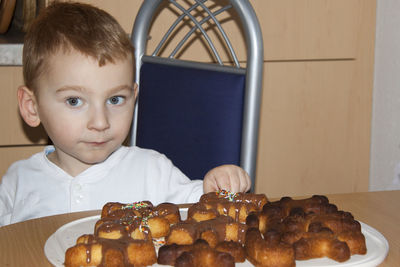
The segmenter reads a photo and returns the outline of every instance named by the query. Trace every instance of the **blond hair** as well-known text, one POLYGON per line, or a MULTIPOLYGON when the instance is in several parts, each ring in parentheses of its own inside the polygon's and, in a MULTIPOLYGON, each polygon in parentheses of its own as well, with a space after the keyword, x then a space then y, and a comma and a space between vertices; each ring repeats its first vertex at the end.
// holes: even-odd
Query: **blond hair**
POLYGON ((37 80, 46 70, 46 60, 51 56, 60 51, 65 52, 74 50, 98 60, 100 66, 104 65, 109 62, 113 63, 117 60, 121 60, 133 55, 133 48, 129 38, 116 19, 106 12, 96 7, 87 4, 67 2, 67 3, 56 2, 42 10, 36 19, 34 20, 25 36, 23 52, 23 72, 25 85, 35 92, 37 90, 36 85, 37 80))

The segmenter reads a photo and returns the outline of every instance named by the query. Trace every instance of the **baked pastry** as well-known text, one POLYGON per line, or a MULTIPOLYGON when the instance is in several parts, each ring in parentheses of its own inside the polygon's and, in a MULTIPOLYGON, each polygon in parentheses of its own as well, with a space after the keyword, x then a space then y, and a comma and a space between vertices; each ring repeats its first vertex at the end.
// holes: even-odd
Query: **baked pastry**
POLYGON ((180 215, 178 206, 171 203, 163 203, 154 207, 150 201, 142 201, 129 204, 111 202, 104 205, 102 211, 101 218, 95 223, 94 234, 88 235, 84 235, 78 238, 76 245, 67 250, 65 256, 65 267, 84 266, 145 266, 154 264, 157 260, 156 249, 153 242, 153 238, 159 238, 164 237, 170 232, 170 225, 180 221, 180 215))
MULTIPOLYGON (((294 200, 289 197, 283 197, 278 201, 272 202, 268 202, 268 204, 263 206, 262 211, 258 214, 259 222, 259 228, 262 233, 265 233, 267 228, 270 229, 274 227, 280 226, 280 225, 284 218, 286 218, 297 213, 301 213, 310 214, 310 213, 321 214, 336 212, 338 208, 334 205, 329 203, 329 200, 324 196, 318 196, 316 195, 306 199, 294 200)), ((254 218, 251 215, 250 218, 254 218)))
POLYGON ((150 216, 157 217, 163 217, 167 219, 171 225, 180 221, 180 217, 179 208, 176 204, 170 203, 162 203, 154 207, 150 201, 141 201, 137 202, 126 204, 115 202, 110 202, 105 204, 102 209, 101 218, 109 217, 113 218, 132 217, 136 216, 139 217, 146 217, 150 216))
POLYGON ((197 221, 209 220, 222 215, 232 217, 237 222, 244 223, 249 213, 260 211, 262 208, 268 201, 267 197, 263 194, 232 193, 225 190, 221 190, 216 192, 212 192, 202 195, 199 202, 190 207, 188 211, 188 218, 197 221))
POLYGON ((178 206, 171 203, 163 203, 155 207, 148 201, 143 201, 130 204, 125 204, 112 202, 105 204, 102 210, 101 219, 95 224, 95 235, 99 237, 110 239, 118 239, 124 236, 129 236, 134 239, 139 239, 158 238, 166 236, 169 233, 170 225, 180 221, 180 215, 178 206))
POLYGON ((295 256, 293 247, 290 245, 280 241, 279 235, 278 235, 273 231, 268 232, 262 236, 260 231, 256 228, 251 228, 247 231, 246 236, 245 247, 247 255, 247 259, 255 266, 272 267, 278 266, 283 267, 290 267, 295 266, 295 256))
MULTIPOLYGON (((245 261, 245 250, 243 246, 247 229, 246 218, 251 212, 260 212, 264 204, 269 202, 264 194, 255 194, 233 193, 223 190, 216 192, 211 192, 202 196, 199 202, 191 206, 188 210, 188 216, 187 220, 176 224, 171 227, 170 233, 166 238, 166 246, 160 248, 158 261, 165 264, 180 264, 180 259, 175 262, 172 260, 166 261, 166 255, 172 258, 178 258, 180 254, 184 254, 182 257, 186 258, 185 262, 196 264, 191 257, 196 257, 201 254, 204 257, 212 257, 217 251, 227 253, 233 257, 236 263, 245 261), (204 240, 207 244, 207 249, 200 252, 193 248, 194 244, 200 240, 204 240)), ((211 262, 209 265, 214 266, 211 262)))
POLYGON ((338 240, 332 232, 328 230, 323 230, 317 233, 313 232, 307 232, 303 234, 302 238, 297 241, 293 243, 293 246, 297 260, 306 260, 314 258, 328 257, 329 258, 339 262, 343 262, 349 259, 351 255, 350 250, 348 246, 345 242, 338 240))
POLYGON ((232 193, 225 191, 219 191, 202 195, 200 201, 189 208, 187 220, 181 221, 178 205, 168 203, 164 203, 154 207, 151 202, 145 201, 128 204, 110 202, 103 206, 101 218, 97 221, 93 234, 80 236, 76 245, 68 249, 65 255, 65 267, 84 266, 144 266, 156 263, 177 266, 234 266, 235 262, 242 262, 246 259, 256 266, 277 266, 288 267, 295 266, 297 260, 306 260, 314 258, 326 257, 342 263, 355 254, 366 254, 365 238, 361 231, 361 224, 348 212, 341 211, 324 196, 314 196, 310 198, 295 200, 289 197, 283 197, 279 201, 269 202, 264 194, 254 194, 232 193), (157 249, 154 245, 155 237, 162 245, 157 253, 157 249))
POLYGON ((125 266, 147 266, 156 263, 157 257, 153 242, 150 240, 136 240, 126 237, 116 240, 98 238, 93 235, 84 235, 79 238, 76 245, 67 249, 65 256, 65 261, 64 265, 67 267, 92 266, 118 267, 125 266))
POLYGON ((224 246, 227 251, 212 249, 205 240, 199 239, 190 245, 180 245, 174 244, 161 247, 158 254, 158 263, 160 264, 185 267, 184 266, 192 267, 201 266, 215 266, 228 267, 235 266, 235 259, 233 253, 236 253, 237 257, 244 257, 245 253, 243 247, 236 243, 238 245, 231 245, 221 244, 220 248, 224 246))
POLYGON ((170 234, 166 238, 166 244, 191 245, 198 239, 203 239, 207 241, 211 247, 215 247, 217 243, 224 241, 233 241, 241 243, 244 243, 245 237, 245 233, 247 229, 247 225, 234 221, 231 217, 225 216, 220 216, 213 219, 199 222, 193 221, 184 221, 171 226, 170 234))
MULTIPOLYGON (((260 213, 252 213, 247 217, 246 222, 249 228, 258 228, 262 234, 266 237, 274 236, 277 240, 293 247, 296 260, 302 260, 321 257, 328 257, 336 261, 342 262, 348 259, 354 254, 366 254, 366 249, 365 238, 361 231, 361 225, 349 212, 339 211, 335 205, 329 203, 328 199, 324 196, 314 196, 310 198, 299 200, 294 200, 286 196, 277 202, 270 202, 265 205, 260 213)), ((246 237, 246 246, 251 245, 247 235, 246 237)), ((246 248, 246 251, 251 254, 252 249, 246 248)))
POLYGON ((233 256, 235 262, 244 262, 246 259, 246 253, 244 247, 241 243, 232 241, 222 241, 215 246, 215 250, 227 253, 233 256))

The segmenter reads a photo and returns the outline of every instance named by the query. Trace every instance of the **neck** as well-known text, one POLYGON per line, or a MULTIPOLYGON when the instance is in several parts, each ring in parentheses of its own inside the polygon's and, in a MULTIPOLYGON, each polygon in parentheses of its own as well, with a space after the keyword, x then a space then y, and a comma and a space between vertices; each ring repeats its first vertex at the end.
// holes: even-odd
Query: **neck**
POLYGON ((56 165, 70 175, 70 176, 75 177, 90 167, 91 165, 86 164, 82 163, 78 164, 73 164, 73 166, 71 166, 71 164, 61 162, 57 152, 57 150, 52 153, 50 153, 47 157, 50 161, 56 165))

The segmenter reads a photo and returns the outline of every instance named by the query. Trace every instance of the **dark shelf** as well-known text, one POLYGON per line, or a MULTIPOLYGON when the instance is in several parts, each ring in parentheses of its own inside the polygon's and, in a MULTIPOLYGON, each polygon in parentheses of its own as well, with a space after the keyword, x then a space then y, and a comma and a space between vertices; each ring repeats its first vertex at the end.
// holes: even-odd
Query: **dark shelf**
POLYGON ((9 27, 11 28, 4 34, 0 34, 0 44, 22 44, 23 42, 24 37, 24 33, 13 28, 13 27, 9 27))

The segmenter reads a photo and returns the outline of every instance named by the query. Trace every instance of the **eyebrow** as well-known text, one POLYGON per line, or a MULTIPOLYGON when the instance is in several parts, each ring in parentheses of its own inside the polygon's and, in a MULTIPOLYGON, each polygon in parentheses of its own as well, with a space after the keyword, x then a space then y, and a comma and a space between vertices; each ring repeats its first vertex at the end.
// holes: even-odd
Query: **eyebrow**
MULTIPOLYGON (((66 91, 70 91, 70 90, 82 92, 86 90, 85 89, 84 87, 76 86, 70 86, 66 85, 68 86, 64 86, 56 90, 56 93, 58 93, 66 91)), ((119 91, 128 89, 129 90, 133 91, 134 89, 134 87, 133 86, 125 85, 120 85, 118 86, 113 88, 108 91, 112 94, 119 91)))
POLYGON ((84 91, 84 88, 83 88, 79 86, 64 86, 56 90, 56 93, 59 93, 60 92, 72 90, 77 91, 84 91))
POLYGON ((124 90, 128 89, 129 90, 133 92, 134 91, 134 87, 132 86, 125 85, 121 85, 116 87, 115 87, 110 90, 111 93, 113 93, 124 90))

